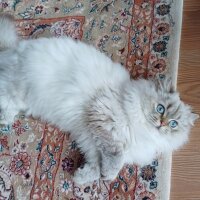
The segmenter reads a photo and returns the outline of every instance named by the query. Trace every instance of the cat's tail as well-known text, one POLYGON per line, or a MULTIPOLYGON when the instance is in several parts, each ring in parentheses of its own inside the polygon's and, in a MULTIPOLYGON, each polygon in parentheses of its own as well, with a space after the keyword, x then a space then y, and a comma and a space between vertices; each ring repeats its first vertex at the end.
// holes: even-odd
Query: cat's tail
POLYGON ((16 44, 18 39, 15 26, 14 19, 11 15, 7 14, 0 14, 0 50, 5 50, 14 47, 16 44))

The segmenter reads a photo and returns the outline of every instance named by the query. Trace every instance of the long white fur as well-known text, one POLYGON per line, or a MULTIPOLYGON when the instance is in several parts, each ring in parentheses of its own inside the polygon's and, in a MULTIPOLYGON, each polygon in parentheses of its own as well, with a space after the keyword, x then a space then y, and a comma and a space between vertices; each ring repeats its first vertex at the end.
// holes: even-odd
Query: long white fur
POLYGON ((17 36, 16 32, 15 25, 13 22, 13 20, 12 16, 5 14, 1 14, 0 17, 0 46, 0 50, 4 50, 15 45, 17 42, 17 36))
POLYGON ((58 126, 61 130, 70 131, 72 138, 76 140, 79 146, 84 153, 87 161, 83 169, 79 168, 75 173, 74 180, 79 183, 85 183, 100 178, 112 180, 116 177, 124 163, 136 163, 142 165, 146 164, 152 160, 158 153, 171 151, 178 148, 187 141, 190 128, 197 116, 192 113, 189 107, 180 101, 178 93, 172 93, 166 88, 158 89, 156 84, 151 81, 143 80, 134 81, 129 79, 129 73, 119 64, 113 62, 103 54, 98 51, 93 47, 66 37, 60 38, 42 38, 35 40, 22 41, 17 42, 13 23, 9 16, 0 16, 0 49, 5 50, 0 52, 0 94, 1 124, 12 123, 16 114, 20 111, 24 111, 29 115, 33 115, 58 126), (167 105, 172 103, 172 111, 179 106, 179 112, 182 116, 179 120, 179 129, 174 132, 165 127, 164 130, 156 128, 149 118, 151 114, 153 106, 161 101, 167 105))

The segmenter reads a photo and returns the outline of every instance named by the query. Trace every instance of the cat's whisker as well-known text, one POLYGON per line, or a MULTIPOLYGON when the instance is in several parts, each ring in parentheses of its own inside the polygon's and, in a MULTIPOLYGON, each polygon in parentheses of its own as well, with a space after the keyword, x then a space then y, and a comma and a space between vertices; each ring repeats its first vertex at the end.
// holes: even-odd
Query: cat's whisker
POLYGON ((157 123, 158 119, 153 116, 150 116, 150 120, 156 123, 157 123))

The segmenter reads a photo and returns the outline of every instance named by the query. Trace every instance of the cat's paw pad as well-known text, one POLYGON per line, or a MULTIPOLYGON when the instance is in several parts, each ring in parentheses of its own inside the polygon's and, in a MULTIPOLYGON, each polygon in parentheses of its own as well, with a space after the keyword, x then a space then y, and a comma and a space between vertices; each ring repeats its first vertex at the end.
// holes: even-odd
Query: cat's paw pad
POLYGON ((91 182, 100 178, 100 168, 97 166, 92 166, 88 164, 84 164, 86 165, 82 168, 78 168, 75 172, 73 179, 74 182, 78 184, 83 184, 91 182))

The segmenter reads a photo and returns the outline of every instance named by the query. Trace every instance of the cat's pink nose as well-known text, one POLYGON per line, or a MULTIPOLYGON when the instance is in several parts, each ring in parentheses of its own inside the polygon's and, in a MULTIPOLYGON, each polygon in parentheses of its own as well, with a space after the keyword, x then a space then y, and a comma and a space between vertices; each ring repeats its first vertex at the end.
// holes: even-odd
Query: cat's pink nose
POLYGON ((166 126, 166 122, 165 121, 161 121, 161 126, 166 126))

